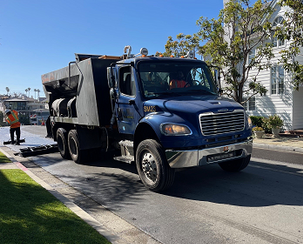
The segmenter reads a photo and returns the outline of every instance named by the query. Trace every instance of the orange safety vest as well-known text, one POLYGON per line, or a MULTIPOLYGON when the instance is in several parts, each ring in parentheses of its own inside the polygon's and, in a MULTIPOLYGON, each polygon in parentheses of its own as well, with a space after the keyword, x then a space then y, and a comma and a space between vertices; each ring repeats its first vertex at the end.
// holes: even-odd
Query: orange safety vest
POLYGON ((170 89, 177 88, 184 88, 186 84, 187 83, 183 80, 171 80, 170 83, 170 89))
POLYGON ((18 112, 14 110, 12 110, 11 114, 7 116, 6 115, 6 120, 10 125, 11 128, 16 128, 20 127, 20 124, 18 116, 18 112))

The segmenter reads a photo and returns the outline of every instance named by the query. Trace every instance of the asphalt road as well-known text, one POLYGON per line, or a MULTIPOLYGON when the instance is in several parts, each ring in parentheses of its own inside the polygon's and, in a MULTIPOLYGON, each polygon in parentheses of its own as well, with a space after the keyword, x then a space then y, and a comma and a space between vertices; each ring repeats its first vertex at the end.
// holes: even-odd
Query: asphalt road
MULTIPOLYGON (((85 165, 80 165, 70 161, 61 159, 59 153, 33 157, 32 160, 46 170, 91 198, 97 203, 103 205, 122 218, 150 235, 160 242, 167 244, 186 243, 303 243, 303 175, 302 154, 276 152, 265 150, 255 149, 250 165, 240 173, 229 173, 222 171, 218 165, 213 165, 177 172, 174 186, 168 191, 161 194, 148 191, 140 181, 134 165, 129 165, 114 161, 110 159, 105 159, 85 165)), ((30 144, 47 140, 41 137, 45 134, 40 127, 31 126, 22 128, 23 133, 30 144)), ((85 203, 79 203, 80 207, 89 210, 85 203)), ((96 218, 103 213, 90 212, 96 218)), ((0 135, 2 139, 4 130, 0 130, 0 135)))
POLYGON ((290 152, 275 150, 267 150, 258 148, 254 148, 252 156, 258 158, 264 159, 277 161, 286 162, 290 164, 299 164, 303 165, 303 155, 302 153, 294 152, 290 152))

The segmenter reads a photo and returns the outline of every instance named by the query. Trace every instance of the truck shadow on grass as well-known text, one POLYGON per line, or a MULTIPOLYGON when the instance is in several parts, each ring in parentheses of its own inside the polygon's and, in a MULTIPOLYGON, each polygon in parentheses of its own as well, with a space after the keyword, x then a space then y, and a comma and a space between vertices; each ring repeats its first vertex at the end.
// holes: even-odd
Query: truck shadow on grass
POLYGON ((303 206, 303 201, 302 197, 303 193, 302 184, 303 186, 303 178, 302 169, 286 166, 262 163, 255 161, 251 161, 250 165, 242 172, 234 173, 229 173, 221 170, 218 165, 211 165, 196 169, 192 169, 179 172, 176 177, 174 186, 164 194, 171 196, 194 200, 203 201, 240 206, 256 207, 263 206, 268 206, 280 204, 285 205, 292 205, 303 206))

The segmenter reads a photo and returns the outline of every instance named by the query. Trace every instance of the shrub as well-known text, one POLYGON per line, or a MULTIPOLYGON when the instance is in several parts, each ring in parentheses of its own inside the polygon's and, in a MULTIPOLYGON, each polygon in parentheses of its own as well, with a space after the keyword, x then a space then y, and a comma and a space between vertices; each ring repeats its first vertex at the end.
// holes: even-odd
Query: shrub
POLYGON ((267 118, 263 118, 264 125, 268 128, 271 129, 275 128, 279 128, 283 126, 283 124, 284 124, 282 119, 277 115, 272 115, 274 116, 270 116, 267 118))
POLYGON ((263 118, 265 117, 259 116, 250 116, 251 120, 252 120, 252 124, 258 127, 262 127, 263 125, 263 118))
POLYGON ((263 131, 265 130, 261 127, 254 127, 253 126, 252 131, 263 131))

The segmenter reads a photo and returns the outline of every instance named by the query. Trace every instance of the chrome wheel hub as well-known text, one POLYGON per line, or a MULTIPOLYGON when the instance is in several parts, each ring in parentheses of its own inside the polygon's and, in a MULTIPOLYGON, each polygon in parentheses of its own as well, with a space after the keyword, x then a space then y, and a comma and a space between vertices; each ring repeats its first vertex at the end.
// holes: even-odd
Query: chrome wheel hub
POLYGON ((151 153, 147 152, 145 153, 144 154, 142 160, 142 170, 146 177, 150 180, 154 182, 157 180, 157 168, 156 163, 154 157, 151 153))

